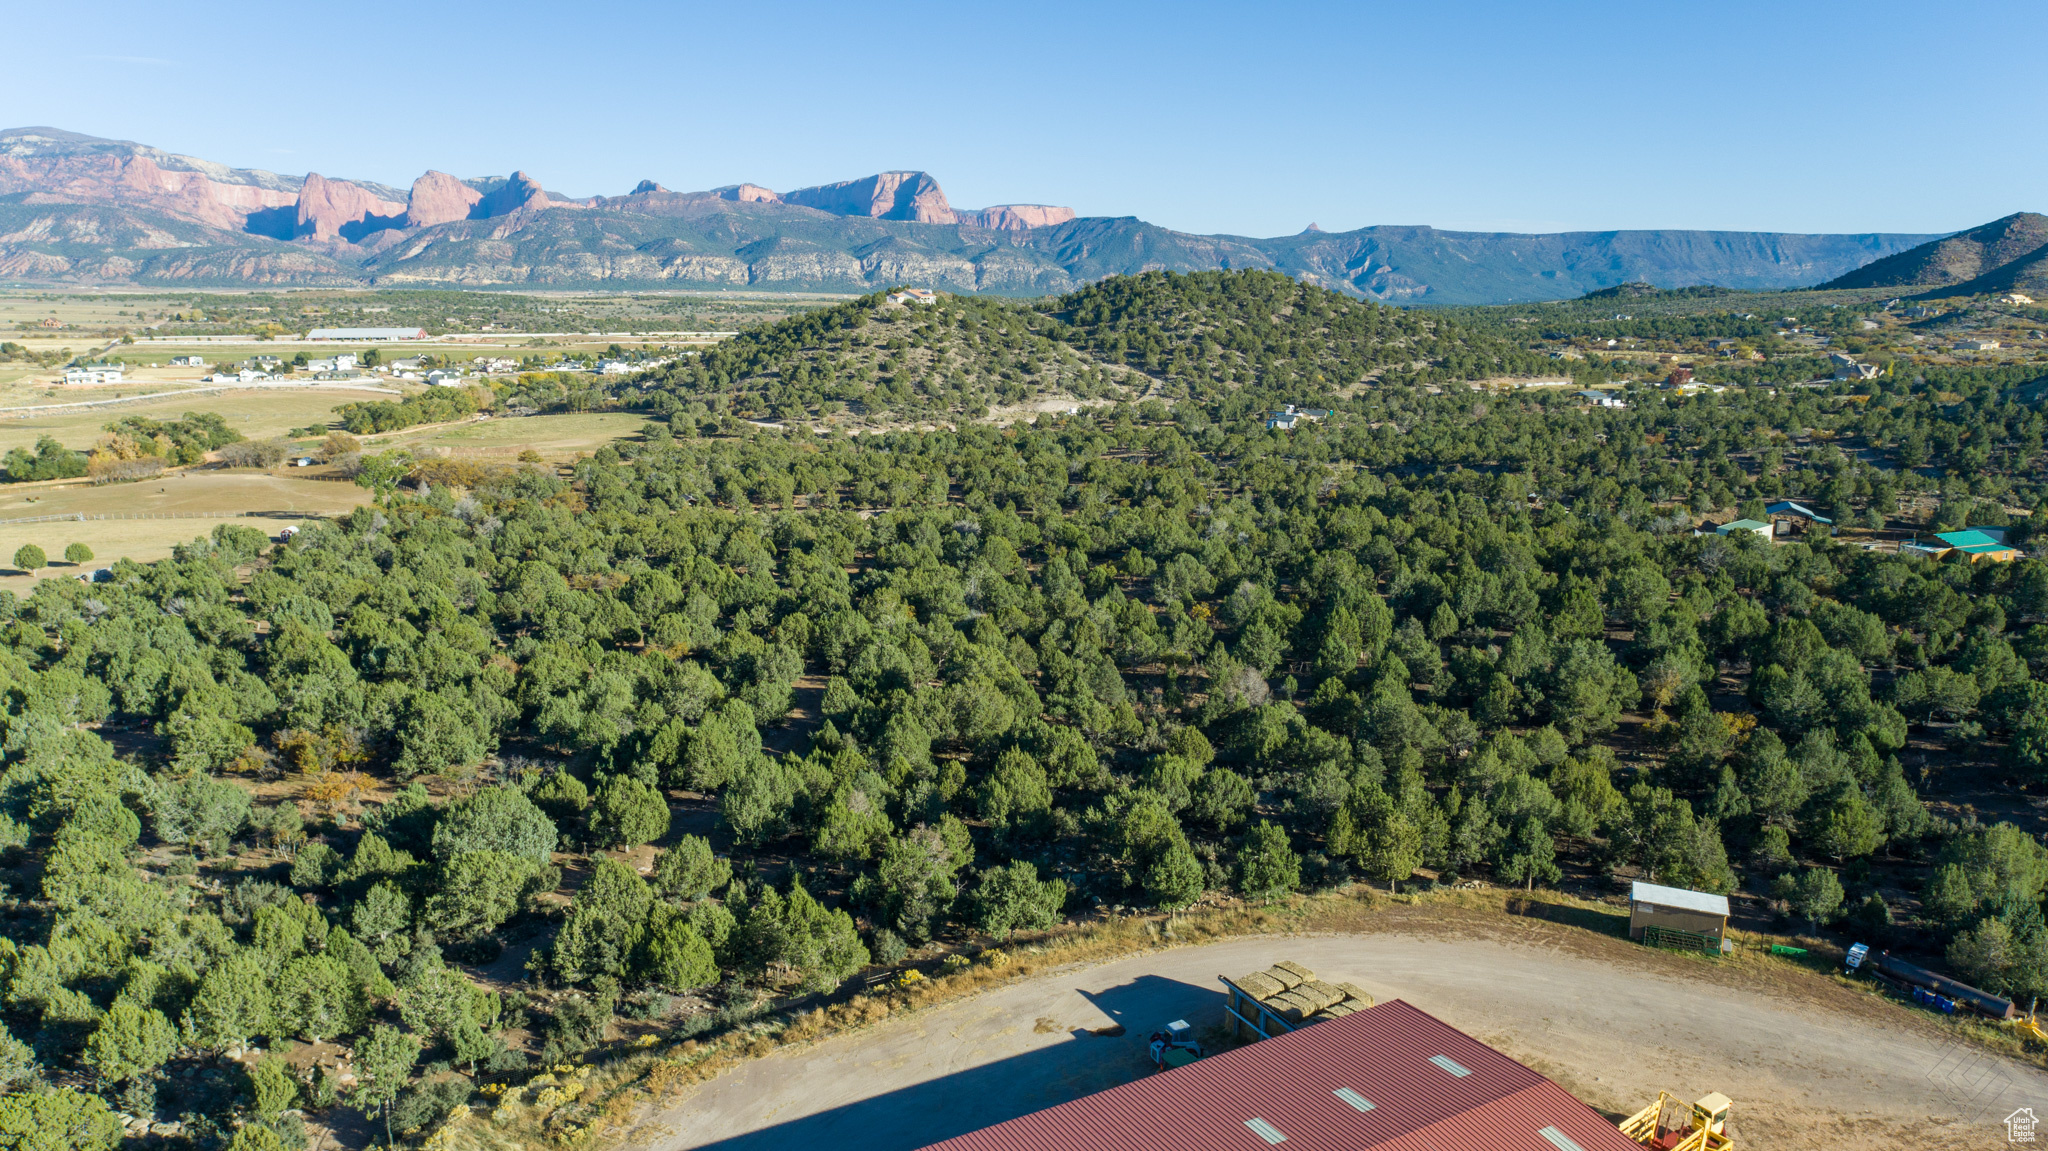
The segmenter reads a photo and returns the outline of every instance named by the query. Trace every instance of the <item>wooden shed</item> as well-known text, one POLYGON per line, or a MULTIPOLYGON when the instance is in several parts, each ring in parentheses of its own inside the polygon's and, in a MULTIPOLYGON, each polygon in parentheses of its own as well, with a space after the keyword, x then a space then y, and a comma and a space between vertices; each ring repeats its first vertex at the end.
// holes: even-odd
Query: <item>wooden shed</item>
POLYGON ((1726 896, 1664 886, 1638 881, 1631 886, 1630 938, 1648 943, 1675 946, 1693 945, 1718 952, 1726 932, 1730 904, 1726 896))

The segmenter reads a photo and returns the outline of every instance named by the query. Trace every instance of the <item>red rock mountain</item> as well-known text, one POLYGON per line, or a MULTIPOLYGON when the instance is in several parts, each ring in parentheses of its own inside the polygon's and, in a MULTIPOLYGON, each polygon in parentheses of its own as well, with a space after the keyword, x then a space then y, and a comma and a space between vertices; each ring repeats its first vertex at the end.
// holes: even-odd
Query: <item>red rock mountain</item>
POLYGON ((1017 230, 1053 226, 1071 221, 1077 218, 1073 208, 1027 204, 996 205, 976 211, 955 209, 955 213, 960 223, 998 230, 1017 230))
POLYGON ((522 171, 517 171, 505 182, 484 193, 472 211, 472 218, 491 218, 508 215, 521 210, 539 210, 557 205, 537 182, 522 171))
POLYGON ((482 198, 482 193, 458 178, 443 172, 430 170, 415 180, 411 188, 404 226, 409 228, 426 227, 468 218, 473 208, 482 198))
POLYGON ((741 202, 784 203, 817 209, 835 215, 949 225, 955 224, 1011 231, 1058 225, 1077 218, 1072 208, 1025 204, 1000 205, 976 210, 951 208, 939 183, 926 172, 898 171, 832 184, 803 188, 782 194, 749 182, 720 188, 711 193, 723 199, 741 202))
MULTIPOLYGON (((383 246, 396 238, 373 235, 570 207, 664 211, 665 201, 678 196, 652 181, 644 181, 626 197, 580 201, 556 197, 523 171, 502 180, 463 179, 437 170, 424 173, 407 192, 370 181, 336 179, 313 173, 301 178, 227 166, 132 143, 41 127, 0 131, 0 195, 21 194, 25 204, 115 204, 147 209, 211 228, 314 243, 383 246)), ((1076 218, 1071 208, 1020 204, 968 210, 952 208, 936 179, 920 171, 894 171, 780 194, 759 185, 741 184, 683 197, 709 196, 742 203, 788 205, 846 217, 1020 231, 1063 224, 1076 218)))
POLYGON ((956 223, 956 217, 937 181, 924 172, 897 171, 883 173, 855 180, 795 190, 780 196, 783 202, 815 208, 836 215, 943 224, 956 223))
POLYGON ((299 182, 267 171, 236 169, 123 141, 104 140, 45 126, 0 131, 0 194, 26 193, 26 203, 103 203, 148 206, 182 220, 240 231, 252 212, 289 207, 296 203, 299 182))
POLYGON ((373 231, 407 215, 407 205, 386 200, 355 183, 328 180, 317 173, 309 173, 301 187, 296 204, 296 221, 293 238, 341 239, 347 226, 374 220, 373 231))

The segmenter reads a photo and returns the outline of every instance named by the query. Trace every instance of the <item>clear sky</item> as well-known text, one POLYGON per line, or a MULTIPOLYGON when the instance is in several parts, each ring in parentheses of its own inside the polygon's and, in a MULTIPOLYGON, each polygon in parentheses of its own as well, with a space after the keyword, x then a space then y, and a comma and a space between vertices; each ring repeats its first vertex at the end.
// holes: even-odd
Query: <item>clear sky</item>
POLYGON ((1829 3, 1275 3, 719 4, 621 0, 306 4, 73 0, 13 8, 8 66, 0 72, 0 126, 46 124, 251 167, 407 184, 429 166, 468 177, 525 169, 553 191, 620 194, 645 177, 681 191, 749 181, 782 190, 904 167, 931 171, 958 207, 1026 201, 1070 205, 1084 215, 1133 215, 1185 231, 1269 235, 1390 223, 1517 231, 1668 227, 1827 232, 1958 230, 2020 209, 2048 211, 2048 6, 2043 0, 1829 3))

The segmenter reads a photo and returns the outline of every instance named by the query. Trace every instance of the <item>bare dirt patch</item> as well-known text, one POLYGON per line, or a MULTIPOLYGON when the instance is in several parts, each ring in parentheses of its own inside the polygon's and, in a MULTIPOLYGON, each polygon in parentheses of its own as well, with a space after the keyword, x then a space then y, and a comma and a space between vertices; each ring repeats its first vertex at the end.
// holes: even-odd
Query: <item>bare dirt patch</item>
POLYGON ((1965 1042, 1957 1028, 1825 976, 1768 960, 1722 963, 1650 951, 1599 932, 1540 918, 1427 905, 1362 914, 1363 933, 1249 939, 1155 952, 1099 965, 1065 968, 801 1049, 753 1060, 681 1097, 635 1129, 626 1145, 654 1151, 832 1146, 841 1151, 913 1148, 1148 1074, 1144 1037, 1174 1017, 1208 1030, 1223 1021, 1217 974, 1239 974, 1282 958, 1296 958, 1329 979, 1354 981, 1381 999, 1402 998, 1534 1066, 1610 1117, 1629 1112, 1665 1089, 1690 1097, 1721 1089, 1736 1099, 1736 1129, 1741 1145, 1774 1148, 1979 1148, 2004 1139, 1997 1121, 2015 1107, 2048 1104, 2048 1073, 1965 1042), (1121 1038, 1087 1033, 1125 1027, 1121 1038))

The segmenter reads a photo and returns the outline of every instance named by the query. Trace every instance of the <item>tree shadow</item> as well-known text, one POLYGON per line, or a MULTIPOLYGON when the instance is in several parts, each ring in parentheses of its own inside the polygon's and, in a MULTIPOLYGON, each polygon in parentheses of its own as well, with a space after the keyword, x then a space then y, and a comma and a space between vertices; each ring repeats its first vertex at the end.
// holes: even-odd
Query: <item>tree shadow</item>
POLYGON ((1627 938, 1629 933, 1629 919, 1627 915, 1612 912, 1552 903, 1541 900, 1517 897, 1508 899, 1505 908, 1509 914, 1541 919, 1575 927, 1618 938, 1627 938))
MULTIPOLYGON (((1220 1024, 1225 1000, 1220 987, 1204 987, 1154 975, 1145 975, 1110 989, 1077 993, 1111 1022, 1069 1021, 1058 1026, 1070 1038, 1031 1051, 702 1146, 720 1151, 793 1151, 827 1147, 834 1151, 909 1151, 1139 1079, 1154 1072, 1148 1049, 1149 1035, 1169 1021, 1185 1019, 1199 1030, 1220 1024), (1121 1026, 1121 1036, 1098 1033, 1121 1026)), ((989 1020, 989 1027, 1035 1029, 1033 1019, 989 1020)))

